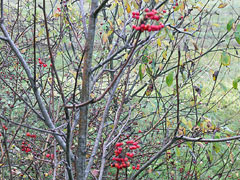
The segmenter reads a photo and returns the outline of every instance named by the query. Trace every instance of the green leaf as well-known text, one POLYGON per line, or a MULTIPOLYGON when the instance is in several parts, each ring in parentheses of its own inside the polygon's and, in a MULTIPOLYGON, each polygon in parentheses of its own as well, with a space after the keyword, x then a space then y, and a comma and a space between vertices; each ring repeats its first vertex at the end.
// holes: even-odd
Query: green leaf
POLYGON ((192 144, 192 142, 187 142, 188 147, 191 149, 193 149, 192 144))
POLYGON ((166 82, 169 87, 172 85, 173 81, 173 74, 174 76, 173 72, 171 72, 167 75, 166 80, 166 82))
POLYGON ((234 89, 238 89, 238 82, 240 81, 240 77, 236 78, 233 82, 233 87, 234 89))
POLYGON ((213 150, 217 153, 221 152, 220 151, 220 147, 219 143, 214 143, 213 146, 213 150))
POLYGON ((234 19, 233 19, 229 20, 229 21, 227 25, 227 28, 228 32, 232 29, 234 21, 234 19))
POLYGON ((139 67, 139 75, 141 82, 143 78, 142 67, 142 63, 139 67))
POLYGON ((240 43, 240 24, 238 24, 236 28, 235 37, 235 38, 239 45, 240 43))
POLYGON ((147 67, 146 71, 149 76, 151 77, 152 75, 152 68, 148 67, 147 67))
POLYGON ((221 56, 221 57, 220 61, 223 66, 227 66, 230 65, 231 60, 231 56, 227 53, 224 51, 221 56))
POLYGON ((170 32, 168 32, 168 34, 169 38, 173 41, 175 39, 172 33, 170 32))

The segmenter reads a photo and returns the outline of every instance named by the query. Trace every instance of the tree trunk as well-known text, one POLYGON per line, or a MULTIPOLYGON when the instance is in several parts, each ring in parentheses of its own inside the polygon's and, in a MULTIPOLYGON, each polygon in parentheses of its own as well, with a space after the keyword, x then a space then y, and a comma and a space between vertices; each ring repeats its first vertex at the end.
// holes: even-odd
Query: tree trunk
MULTIPOLYGON (((88 31, 85 47, 85 54, 83 66, 82 86, 81 97, 81 102, 85 102, 89 100, 89 96, 90 94, 89 90, 90 84, 90 78, 92 58, 94 43, 95 32, 96 24, 96 16, 94 16, 94 11, 98 6, 98 0, 92 0, 91 7, 91 13, 89 18, 89 22, 88 31)), ((85 170, 86 164, 85 166, 86 158, 86 143, 87 139, 88 119, 88 105, 86 105, 80 108, 79 125, 78 147, 77 154, 76 170, 77 174, 77 180, 83 180, 85 176, 85 170)))

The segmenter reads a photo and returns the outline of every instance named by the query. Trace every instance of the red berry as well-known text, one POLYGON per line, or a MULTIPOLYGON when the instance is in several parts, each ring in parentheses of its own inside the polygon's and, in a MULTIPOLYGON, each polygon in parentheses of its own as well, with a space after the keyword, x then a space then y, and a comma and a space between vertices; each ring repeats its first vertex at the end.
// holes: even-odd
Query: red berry
POLYGON ((149 18, 150 17, 154 16, 154 13, 153 12, 149 12, 146 14, 149 18))
POLYGON ((32 135, 28 132, 27 131, 26 136, 30 137, 32 135))
POLYGON ((135 142, 132 144, 136 146, 138 143, 139 142, 135 142))
POLYGON ((46 156, 48 159, 51 155, 50 154, 46 154, 46 156))
POLYGON ((160 19, 160 17, 156 15, 152 17, 154 17, 154 20, 159 21, 160 19))
POLYGON ((30 136, 33 138, 36 138, 36 135, 34 134, 30 136))
POLYGON ((145 28, 145 24, 141 24, 140 26, 143 30, 145 28))
POLYGON ((30 148, 26 148, 26 152, 25 150, 26 153, 31 152, 31 149, 30 148))
POLYGON ((178 6, 179 5, 177 1, 175 5, 178 6))
POLYGON ((115 167, 119 169, 120 167, 121 166, 117 163, 115 163, 115 167))
POLYGON ((147 9, 146 7, 145 12, 149 12, 150 11, 148 7, 147 9))
POLYGON ((135 29, 136 29, 136 25, 133 25, 132 28, 135 29))
POLYGON ((163 10, 163 13, 166 13, 166 10, 163 10))
POLYGON ((137 31, 140 31, 141 29, 138 25, 136 28, 137 31))
POLYGON ((175 7, 177 6, 173 6, 173 9, 177 8, 175 7))
POLYGON ((154 8, 152 11, 155 15, 157 12, 154 8))
POLYGON ((133 171, 136 167, 134 166, 132 166, 133 171))

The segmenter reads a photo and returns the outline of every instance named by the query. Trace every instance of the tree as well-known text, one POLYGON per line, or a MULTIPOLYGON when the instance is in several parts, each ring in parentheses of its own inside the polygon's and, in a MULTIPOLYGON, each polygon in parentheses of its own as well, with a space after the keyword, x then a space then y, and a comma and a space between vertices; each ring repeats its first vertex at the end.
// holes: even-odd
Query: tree
POLYGON ((238 178, 239 133, 237 128, 238 122, 237 118, 239 101, 237 87, 239 79, 234 68, 237 64, 240 34, 239 15, 234 1, 230 3, 206 0, 198 1, 174 0, 170 1, 148 0, 140 1, 94 0, 86 2, 82 1, 23 1, 9 2, 1 0, 1 49, 0 82, 1 90, 0 101, 2 108, 0 117, 1 121, 1 170, 2 178, 14 179, 18 176, 30 179, 142 179, 194 179, 214 179, 238 178), (231 9, 232 17, 221 15, 231 9))

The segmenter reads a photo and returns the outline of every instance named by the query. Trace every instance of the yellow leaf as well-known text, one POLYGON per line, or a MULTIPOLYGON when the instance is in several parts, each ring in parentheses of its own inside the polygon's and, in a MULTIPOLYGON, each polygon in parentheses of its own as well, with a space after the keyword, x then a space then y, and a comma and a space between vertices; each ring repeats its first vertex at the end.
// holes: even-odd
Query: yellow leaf
POLYGON ((103 43, 106 43, 108 39, 108 34, 106 33, 105 32, 102 38, 103 39, 103 43))
POLYGON ((119 25, 123 24, 122 23, 121 19, 117 19, 117 24, 119 25))
POLYGON ((167 59, 167 51, 164 51, 162 55, 164 59, 167 59))
POLYGON ((113 27, 113 25, 111 21, 109 19, 108 22, 110 25, 111 30, 113 27))
POLYGON ((183 117, 181 120, 182 123, 186 125, 187 125, 187 122, 185 118, 183 117))
POLYGON ((196 31, 196 28, 194 27, 191 28, 192 31, 196 31))
POLYGON ((156 3, 160 2, 158 1, 160 0, 155 0, 156 3))
POLYGON ((92 92, 90 95, 90 96, 92 99, 96 97, 95 96, 92 92))
POLYGON ((161 39, 159 38, 158 37, 157 42, 158 46, 161 47, 161 39))
POLYGON ((128 53, 126 53, 124 57, 125 57, 126 60, 128 57, 128 53))
POLYGON ((127 2, 126 6, 127 8, 126 9, 128 13, 128 15, 131 11, 131 8, 129 4, 127 2))
POLYGON ((185 7, 185 6, 184 2, 180 4, 180 10, 183 14, 185 7))
POLYGON ((151 1, 149 0, 144 0, 144 2, 148 3, 149 2, 151 1))
POLYGON ((161 71, 163 68, 163 64, 161 62, 159 65, 159 70, 161 71))
POLYGON ((112 10, 115 8, 118 3, 117 4, 116 0, 115 1, 115 3, 112 3, 109 9, 112 10))
POLYGON ((197 2, 203 7, 204 5, 201 1, 197 2))
POLYGON ((219 27, 220 25, 215 23, 211 25, 214 25, 212 26, 219 27))
POLYGON ((190 119, 187 124, 187 125, 190 130, 192 130, 192 123, 190 119))
POLYGON ((109 30, 107 33, 107 36, 110 36, 113 32, 113 30, 109 30))
POLYGON ((219 8, 223 8, 227 6, 229 4, 225 3, 221 3, 218 7, 219 8))
POLYGON ((26 52, 26 49, 22 49, 21 52, 22 54, 26 52))
POLYGON ((167 127, 171 126, 170 125, 170 122, 168 118, 167 117, 166 122, 167 127))

